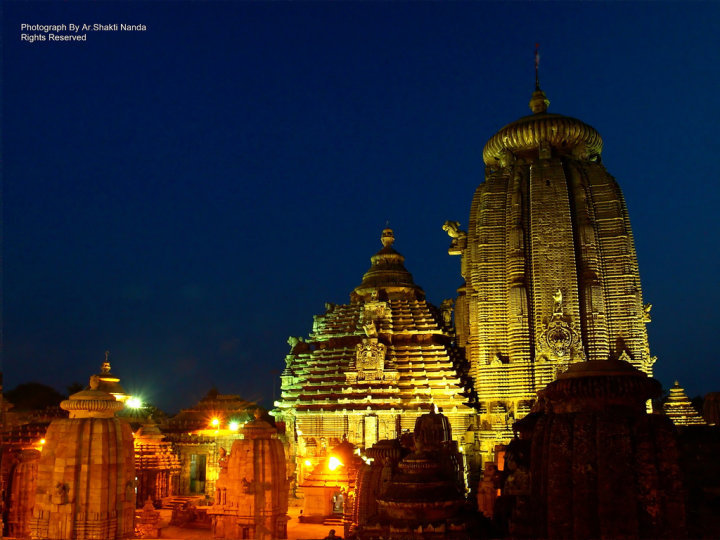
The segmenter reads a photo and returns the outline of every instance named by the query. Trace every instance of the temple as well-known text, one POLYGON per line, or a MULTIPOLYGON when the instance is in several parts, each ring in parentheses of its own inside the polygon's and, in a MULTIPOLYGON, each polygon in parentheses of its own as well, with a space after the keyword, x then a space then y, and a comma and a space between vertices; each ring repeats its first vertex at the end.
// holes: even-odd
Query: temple
POLYGON ((684 390, 676 380, 673 386, 670 390, 668 398, 663 407, 664 412, 673 422, 676 426, 699 425, 703 425, 707 423, 699 412, 693 407, 684 390))
POLYGON ((509 425, 529 412, 537 392, 577 361, 623 359, 650 375, 655 358, 650 355, 645 325, 649 320, 650 305, 643 305, 637 260, 627 209, 619 186, 601 163, 602 139, 595 129, 576 119, 547 112, 549 101, 538 85, 529 103, 532 113, 502 128, 486 143, 483 153, 487 176, 473 196, 467 232, 460 229, 458 222, 448 221, 444 227, 452 239, 449 254, 461 256, 461 273, 465 281, 458 291, 455 314, 458 343, 465 351, 478 400, 480 437, 483 457, 490 460, 496 444, 508 442, 512 435, 509 425))
POLYGON ((482 152, 487 175, 473 197, 467 232, 454 220, 442 226, 451 238, 450 255, 460 255, 462 282, 456 299, 432 305, 406 268, 390 228, 382 230, 381 247, 346 304, 327 303, 306 337, 289 337, 279 399, 270 415, 242 397, 212 389, 196 404, 169 418, 137 410, 111 369, 108 356, 88 388, 43 411, 8 411, 13 404, 0 400, 3 423, 0 444, 1 533, 14 537, 43 539, 168 538, 162 527, 187 527, 204 533, 182 538, 295 538, 298 526, 316 527, 300 537, 316 537, 318 529, 335 538, 334 526, 355 540, 515 538, 720 538, 720 461, 720 392, 706 395, 701 416, 676 381, 663 407, 651 415, 647 405, 663 393, 654 378, 646 328, 652 306, 643 303, 632 231, 620 187, 601 164, 602 139, 597 131, 581 121, 547 111, 549 102, 538 83, 530 101, 531 114, 505 126, 489 139, 482 152))
POLYGON ((350 296, 350 303, 341 305, 326 304, 326 313, 314 317, 313 330, 307 338, 290 338, 291 349, 286 358, 286 368, 282 374, 282 397, 276 404, 275 418, 285 423, 290 457, 297 465, 297 479, 299 484, 327 453, 344 439, 361 449, 370 448, 380 439, 393 439, 414 428, 415 420, 432 404, 442 409, 450 422, 453 436, 458 439, 473 422, 474 410, 466 404, 472 399, 465 359, 454 343, 451 309, 447 302, 441 310, 427 302, 424 293, 404 266, 404 257, 393 248, 394 236, 392 229, 382 231, 382 249, 371 258, 371 266, 350 296))

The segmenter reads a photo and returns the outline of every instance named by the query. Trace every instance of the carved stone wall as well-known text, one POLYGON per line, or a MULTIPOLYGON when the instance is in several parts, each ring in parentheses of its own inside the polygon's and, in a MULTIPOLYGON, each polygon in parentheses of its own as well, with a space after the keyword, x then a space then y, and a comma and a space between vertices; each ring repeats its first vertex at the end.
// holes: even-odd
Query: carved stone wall
POLYGON ((589 360, 626 359, 643 372, 650 374, 655 360, 650 354, 645 325, 649 320, 649 307, 643 304, 635 249, 626 206, 618 184, 599 161, 603 142, 596 130, 575 119, 548 113, 545 96, 539 89, 534 96, 534 113, 505 127, 489 141, 484 150, 486 178, 473 197, 467 233, 462 247, 454 237, 448 253, 462 255, 461 271, 465 280, 457 301, 456 325, 459 345, 465 345, 479 405, 482 453, 488 461, 496 444, 507 442, 511 434, 509 424, 528 413, 537 392, 575 362, 589 360))
POLYGON ((46 440, 39 463, 35 502, 30 523, 31 536, 35 539, 54 540, 114 539, 132 538, 134 534, 135 476, 132 430, 125 420, 113 417, 115 412, 124 406, 112 396, 97 389, 98 380, 91 380, 91 389, 74 394, 60 406, 70 412, 70 418, 53 420, 45 435, 46 440))
POLYGON ((515 424, 522 438, 512 442, 505 456, 505 478, 499 508, 507 508, 509 515, 508 535, 515 538, 686 538, 684 494, 678 447, 673 426, 666 416, 646 414, 645 401, 660 394, 660 384, 623 361, 590 361, 585 363, 577 363, 540 393, 541 412, 527 417, 515 424))
POLYGON ((276 437, 276 430, 268 423, 260 419, 259 413, 255 420, 245 425, 243 429, 244 439, 234 441, 228 458, 223 457, 220 465, 220 474, 215 486, 215 505, 209 509, 208 514, 212 515, 212 527, 214 538, 235 539, 249 538, 256 539, 281 539, 287 537, 288 485, 283 445, 276 437))

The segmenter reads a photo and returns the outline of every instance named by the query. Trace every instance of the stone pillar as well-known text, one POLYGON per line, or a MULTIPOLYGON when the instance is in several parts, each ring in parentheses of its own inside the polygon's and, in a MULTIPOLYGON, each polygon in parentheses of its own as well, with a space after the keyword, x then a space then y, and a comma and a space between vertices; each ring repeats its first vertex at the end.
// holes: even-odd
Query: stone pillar
POLYGON ((260 419, 260 412, 256 411, 255 420, 245 425, 243 429, 243 439, 234 441, 229 457, 221 456, 225 463, 220 463, 220 474, 216 484, 215 504, 207 513, 212 515, 212 530, 215 538, 272 540, 287 538, 288 483, 283 445, 277 438, 275 429, 268 423, 260 419))
POLYGON ((111 395, 98 390, 99 378, 92 376, 89 389, 77 393, 61 403, 61 407, 70 412, 70 418, 54 420, 49 427, 39 464, 35 503, 30 521, 30 531, 32 539, 58 540, 121 539, 134 537, 135 477, 132 432, 129 423, 114 416, 124 406, 111 395))

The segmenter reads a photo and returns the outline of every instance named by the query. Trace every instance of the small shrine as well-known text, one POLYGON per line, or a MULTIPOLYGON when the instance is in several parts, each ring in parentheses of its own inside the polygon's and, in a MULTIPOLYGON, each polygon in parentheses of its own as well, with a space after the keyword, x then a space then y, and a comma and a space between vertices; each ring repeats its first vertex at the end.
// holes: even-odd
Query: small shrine
POLYGON ((253 421, 246 424, 242 430, 243 439, 234 440, 229 456, 225 451, 220 453, 219 463, 220 473, 216 484, 215 505, 207 510, 212 519, 212 528, 214 539, 254 539, 258 540, 283 539, 287 537, 288 485, 283 445, 277 438, 277 431, 273 426, 261 418, 261 412, 257 410, 253 421))
POLYGON ((381 441, 368 451, 368 456, 372 456, 370 464, 363 467, 358 477, 358 484, 353 523, 349 531, 361 539, 367 540, 401 538, 444 539, 468 539, 477 534, 475 518, 466 511, 463 461, 456 442, 451 439, 451 428, 447 417, 433 408, 429 412, 417 418, 412 449, 404 448, 401 441, 381 441))
POLYGON ((670 390, 668 399, 663 406, 663 411, 673 422, 676 426, 699 425, 703 425, 707 423, 701 415, 693 406, 686 394, 684 389, 680 386, 678 381, 675 381, 673 386, 670 390))
POLYGON ((357 473, 363 462, 356 452, 356 447, 344 440, 341 444, 331 449, 312 470, 305 478, 300 486, 304 495, 302 522, 321 523, 331 520, 342 521, 348 508, 349 498, 354 491, 357 473))
POLYGON ((251 421, 258 405, 235 394, 222 394, 215 388, 211 388, 204 397, 193 406, 183 410, 159 426, 167 441, 171 442, 180 462, 180 469, 177 493, 182 496, 206 495, 211 498, 215 491, 215 484, 219 473, 218 462, 220 449, 229 449, 235 440, 240 437, 241 427, 251 421))
POLYGON ((134 435, 134 445, 135 465, 137 481, 137 505, 147 500, 156 503, 167 497, 177 494, 179 481, 180 462, 169 441, 168 442, 156 423, 149 421, 142 425, 134 435))
POLYGON ((129 423, 114 416, 124 405, 113 396, 99 389, 101 380, 94 374, 90 380, 90 388, 74 394, 60 406, 71 414, 69 418, 53 420, 47 431, 38 469, 35 501, 30 522, 31 538, 44 540, 109 539, 133 538, 134 533, 135 475, 132 432, 129 423))
POLYGON ((538 406, 534 411, 514 425, 519 437, 510 443, 504 457, 502 495, 496 503, 495 519, 505 524, 504 536, 515 538, 662 538, 673 539, 686 537, 686 520, 682 473, 674 427, 666 416, 646 413, 646 401, 661 394, 661 384, 627 362, 616 360, 578 362, 538 393, 538 406))

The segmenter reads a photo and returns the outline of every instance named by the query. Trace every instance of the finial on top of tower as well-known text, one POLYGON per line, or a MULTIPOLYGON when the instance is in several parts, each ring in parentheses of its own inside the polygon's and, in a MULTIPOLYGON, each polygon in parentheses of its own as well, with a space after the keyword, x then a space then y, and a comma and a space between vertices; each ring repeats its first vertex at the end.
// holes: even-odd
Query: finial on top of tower
POLYGON ((550 103, 545 94, 540 88, 539 75, 539 62, 540 58, 539 51, 539 45, 537 42, 535 45, 535 89, 529 103, 530 108, 534 114, 545 113, 550 103))
POLYGON ((393 230, 389 228, 385 228, 382 233, 381 240, 384 247, 392 246, 394 242, 394 237, 393 230))
POLYGON ((105 359, 101 367, 101 373, 109 373, 111 369, 110 362, 109 364, 109 359, 110 351, 106 349, 105 354, 105 359))

